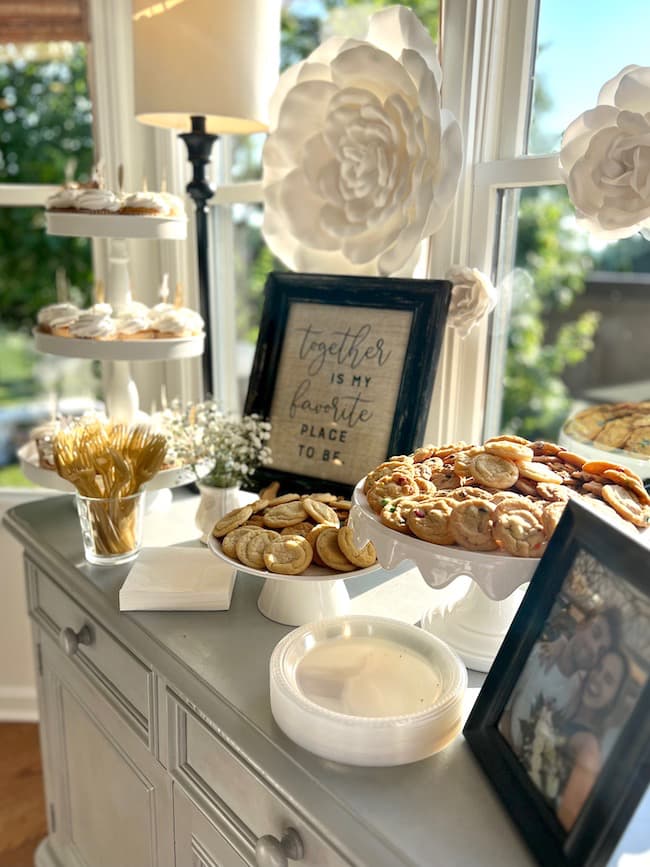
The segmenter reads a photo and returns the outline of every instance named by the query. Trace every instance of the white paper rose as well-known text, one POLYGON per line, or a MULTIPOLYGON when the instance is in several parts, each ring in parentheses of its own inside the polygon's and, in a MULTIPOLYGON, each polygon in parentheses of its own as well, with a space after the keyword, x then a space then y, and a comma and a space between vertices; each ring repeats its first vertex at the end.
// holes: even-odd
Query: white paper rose
POLYGON ((495 307, 497 299, 497 291, 487 276, 478 269, 455 265, 448 270, 445 278, 453 283, 450 305, 447 317, 447 325, 457 330, 461 338, 465 338, 478 323, 484 317, 495 307))
POLYGON ((650 232, 650 68, 630 64, 602 87, 596 107, 582 114, 572 122, 564 134, 560 155, 560 167, 571 199, 578 213, 578 223, 598 236, 611 240, 628 237, 639 231, 650 232))
POLYGON ((441 73, 435 47, 427 31, 411 11, 398 5, 374 14, 370 20, 367 41, 330 38, 302 62, 287 70, 281 77, 270 106, 270 131, 263 152, 263 179, 265 202, 263 233, 269 247, 289 268, 299 271, 375 275, 411 274, 418 256, 420 241, 440 228, 457 188, 462 159, 462 140, 459 125, 449 111, 440 108, 441 73))

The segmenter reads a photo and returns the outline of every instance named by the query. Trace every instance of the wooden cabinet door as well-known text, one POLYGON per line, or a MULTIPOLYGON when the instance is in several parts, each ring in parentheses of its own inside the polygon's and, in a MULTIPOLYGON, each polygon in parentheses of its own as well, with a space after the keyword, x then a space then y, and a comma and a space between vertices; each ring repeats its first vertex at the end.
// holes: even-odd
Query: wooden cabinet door
POLYGON ((228 842, 227 838, 184 793, 178 785, 174 785, 174 814, 176 849, 176 867, 248 867, 252 862, 244 857, 228 842))
POLYGON ((48 765, 48 798, 51 804, 51 843, 63 864, 87 867, 174 867, 174 858, 171 780, 143 742, 121 716, 79 672, 48 637, 41 634, 42 669, 43 739, 47 743, 48 765))

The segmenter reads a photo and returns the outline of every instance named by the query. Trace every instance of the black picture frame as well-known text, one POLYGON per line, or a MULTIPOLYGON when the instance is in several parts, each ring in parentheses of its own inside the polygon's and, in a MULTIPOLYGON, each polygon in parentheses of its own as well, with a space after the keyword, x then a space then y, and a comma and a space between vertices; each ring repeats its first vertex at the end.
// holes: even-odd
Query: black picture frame
POLYGON ((352 478, 352 464, 348 465, 351 476, 345 480, 323 477, 322 472, 311 474, 300 467, 278 465, 275 458, 272 465, 259 469, 246 485, 252 490, 258 490, 272 481, 279 481, 281 492, 296 491, 302 493, 326 489, 336 494, 349 497, 356 482, 375 465, 391 455, 411 452, 423 439, 453 284, 448 281, 271 272, 265 284, 265 298, 256 350, 245 405, 245 414, 256 414, 272 421, 272 409, 290 313, 294 304, 313 304, 315 321, 325 313, 331 317, 334 308, 341 308, 340 316, 343 324, 351 308, 364 308, 370 317, 380 315, 381 311, 408 311, 411 316, 387 447, 379 459, 359 468, 352 478))
POLYGON ((566 831, 499 730, 498 725, 533 646, 538 640, 578 553, 584 551, 650 600, 650 550, 629 535, 602 519, 593 511, 572 500, 568 505, 531 582, 464 728, 464 734, 469 746, 537 860, 544 867, 599 867, 606 864, 650 781, 650 676, 646 680, 641 693, 572 827, 566 831))

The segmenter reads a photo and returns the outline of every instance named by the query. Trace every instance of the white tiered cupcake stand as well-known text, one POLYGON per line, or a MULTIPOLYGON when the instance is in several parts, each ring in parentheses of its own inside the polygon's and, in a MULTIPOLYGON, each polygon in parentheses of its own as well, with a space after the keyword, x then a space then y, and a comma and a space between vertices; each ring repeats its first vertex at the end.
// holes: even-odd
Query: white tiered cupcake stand
MULTIPOLYGON (((204 349, 204 336, 174 339, 126 340, 99 340, 64 337, 43 333, 34 329, 35 347, 40 352, 68 357, 100 360, 103 365, 107 414, 110 419, 130 424, 136 419, 139 411, 139 396, 129 368, 131 360, 156 362, 201 356, 204 349)), ((105 300, 116 310, 125 307, 130 297, 129 260, 126 239, 169 240, 184 240, 187 235, 187 219, 129 215, 104 215, 46 212, 46 229, 48 234, 53 235, 109 239, 109 270, 105 300)), ((68 485, 54 473, 40 467, 29 447, 23 447, 19 456, 24 474, 37 484, 58 490, 70 490, 68 485)), ((182 467, 160 472, 147 487, 151 490, 161 490, 194 481, 194 476, 182 467)))
POLYGON ((376 547, 378 561, 384 569, 393 569, 404 561, 413 562, 428 585, 441 590, 458 577, 467 576, 473 581, 466 595, 451 608, 430 610, 422 619, 422 627, 442 639, 456 651, 470 669, 488 671, 523 597, 521 586, 529 582, 540 559, 513 557, 495 552, 476 552, 448 546, 436 545, 393 530, 383 525, 370 507, 363 491, 365 478, 355 488, 350 519, 357 545, 362 546, 371 540, 376 547))

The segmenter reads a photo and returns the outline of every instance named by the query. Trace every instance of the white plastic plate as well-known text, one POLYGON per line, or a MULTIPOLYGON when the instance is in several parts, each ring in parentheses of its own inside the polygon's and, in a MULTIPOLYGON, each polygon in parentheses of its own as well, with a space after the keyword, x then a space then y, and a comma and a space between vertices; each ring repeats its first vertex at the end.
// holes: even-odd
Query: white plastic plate
POLYGON ((187 218, 112 214, 70 213, 46 211, 46 230, 49 235, 103 238, 125 238, 162 240, 166 239, 177 240, 185 240, 187 236, 187 218))
POLYGON ((359 547, 371 540, 375 546, 379 563, 386 569, 393 569, 405 560, 415 563, 427 583, 434 588, 443 588, 460 576, 470 576, 490 599, 498 601, 506 599, 516 588, 530 580, 539 562, 539 558, 529 558, 515 557, 497 552, 479 552, 467 550, 458 547, 437 545, 396 531, 384 525, 370 507, 363 491, 365 478, 357 484, 353 494, 353 505, 349 522, 354 531, 355 542, 359 547))
POLYGON ((331 569, 317 565, 312 563, 302 574, 292 575, 286 575, 249 567, 239 561, 229 557, 222 550, 220 541, 210 534, 208 538, 208 546, 214 554, 237 570, 248 574, 267 579, 275 579, 284 581, 313 582, 330 581, 355 577, 373 572, 380 568, 378 564, 362 569, 358 569, 348 572, 336 572, 331 569))
POLYGON ((305 625, 282 639, 273 652, 270 662, 270 697, 273 716, 286 735, 302 747, 322 757, 347 764, 367 766, 388 766, 404 764, 426 758, 447 746, 460 731, 463 698, 467 683, 467 673, 460 659, 442 641, 418 628, 387 618, 359 616, 343 616, 305 625))
POLYGON ((44 333, 34 328, 35 348, 40 352, 75 358, 85 358, 108 361, 162 361, 199 356, 204 353, 204 336, 173 339, 123 340, 100 340, 65 337, 44 333))

